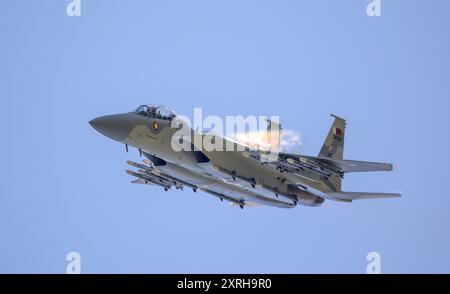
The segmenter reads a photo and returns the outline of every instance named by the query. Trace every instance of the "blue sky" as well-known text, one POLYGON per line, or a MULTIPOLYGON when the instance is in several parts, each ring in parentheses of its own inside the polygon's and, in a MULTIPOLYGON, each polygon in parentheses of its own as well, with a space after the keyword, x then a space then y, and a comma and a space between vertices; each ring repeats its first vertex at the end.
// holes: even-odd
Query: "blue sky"
POLYGON ((184 0, 154 1, 82 0, 82 16, 67 17, 65 0, 3 0, 0 13, 0 127, 2 133, 0 192, 0 273, 65 273, 67 252, 80 252, 83 273, 365 273, 367 252, 380 252, 382 273, 450 273, 450 189, 448 184, 450 159, 449 119, 450 79, 450 1, 382 1, 382 16, 367 17, 365 0, 329 1, 220 0, 216 1, 184 0), (401 199, 356 202, 352 204, 329 202, 318 208, 300 207, 290 210, 270 208, 235 209, 204 193, 180 192, 129 184, 125 160, 140 160, 135 149, 126 154, 123 146, 99 135, 87 123, 99 115, 125 112, 149 101, 165 104, 182 114, 191 115, 194 107, 203 107, 204 115, 279 115, 284 127, 298 131, 304 142, 300 149, 305 154, 317 154, 332 120, 328 114, 335 113, 347 118, 345 158, 352 159, 393 162, 393 173, 348 174, 342 187, 349 191, 402 191, 401 199))

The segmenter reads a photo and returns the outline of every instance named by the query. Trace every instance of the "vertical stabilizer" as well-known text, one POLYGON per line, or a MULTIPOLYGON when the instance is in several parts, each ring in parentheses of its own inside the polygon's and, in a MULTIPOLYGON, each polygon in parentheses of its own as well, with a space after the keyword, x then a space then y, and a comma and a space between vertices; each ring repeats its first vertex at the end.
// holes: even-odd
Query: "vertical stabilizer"
POLYGON ((322 147, 319 154, 319 157, 324 157, 333 159, 342 160, 343 158, 344 147, 345 131, 346 123, 344 119, 333 114, 331 114, 335 119, 330 129, 322 147))
MULTIPOLYGON (((344 119, 333 114, 331 114, 335 119, 330 129, 318 156, 337 160, 343 160, 344 144, 346 123, 344 119)), ((333 190, 337 191, 341 191, 341 185, 342 179, 337 175, 332 175, 327 181, 330 186, 333 190)))

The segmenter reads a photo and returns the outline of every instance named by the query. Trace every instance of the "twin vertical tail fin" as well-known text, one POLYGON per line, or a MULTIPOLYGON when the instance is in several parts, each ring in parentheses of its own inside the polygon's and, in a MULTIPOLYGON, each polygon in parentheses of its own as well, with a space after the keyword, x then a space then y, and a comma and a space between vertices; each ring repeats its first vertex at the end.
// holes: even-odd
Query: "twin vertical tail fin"
POLYGON ((335 119, 330 129, 323 145, 318 156, 328 158, 340 160, 343 160, 344 143, 346 123, 344 119, 333 114, 331 114, 335 119))
MULTIPOLYGON (((344 144, 346 123, 344 119, 333 114, 331 114, 335 119, 330 129, 318 156, 324 158, 328 158, 336 160, 343 160, 344 144)), ((333 188, 340 192, 341 189, 341 176, 333 175, 329 180, 333 188)))
MULTIPOLYGON (((318 156, 314 158, 319 163, 336 168, 342 173, 353 172, 389 171, 393 169, 392 164, 387 163, 346 160, 343 159, 345 131, 346 125, 345 119, 332 114, 335 119, 330 129, 318 156)), ((400 197, 400 193, 382 193, 360 192, 342 192, 341 183, 342 178, 337 174, 333 174, 333 175, 325 179, 324 183, 330 187, 333 192, 325 192, 328 196, 335 200, 346 201, 350 201, 361 199, 390 198, 393 197, 400 197)))

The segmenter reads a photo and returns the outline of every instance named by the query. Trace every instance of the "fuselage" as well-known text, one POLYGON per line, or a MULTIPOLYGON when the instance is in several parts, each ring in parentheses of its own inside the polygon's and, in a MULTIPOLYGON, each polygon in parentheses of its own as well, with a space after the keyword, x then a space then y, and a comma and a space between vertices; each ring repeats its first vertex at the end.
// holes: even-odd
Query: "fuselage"
POLYGON ((268 166, 261 167, 260 163, 241 154, 245 146, 240 149, 236 148, 231 151, 205 151, 195 142, 202 141, 204 135, 195 133, 192 129, 188 129, 192 136, 184 137, 184 146, 191 146, 190 150, 174 150, 172 141, 180 127, 173 127, 172 120, 176 115, 170 113, 165 116, 151 115, 143 115, 137 111, 123 114, 105 116, 94 119, 90 123, 97 131, 114 140, 140 150, 144 153, 162 159, 165 163, 157 167, 160 171, 196 186, 201 190, 214 194, 220 198, 229 197, 237 200, 241 203, 254 203, 286 208, 295 207, 298 203, 313 206, 320 205, 324 200, 315 196, 305 193, 289 183, 298 183, 302 182, 317 189, 327 189, 321 181, 315 180, 316 175, 308 175, 303 178, 291 173, 282 173, 274 167, 268 166))

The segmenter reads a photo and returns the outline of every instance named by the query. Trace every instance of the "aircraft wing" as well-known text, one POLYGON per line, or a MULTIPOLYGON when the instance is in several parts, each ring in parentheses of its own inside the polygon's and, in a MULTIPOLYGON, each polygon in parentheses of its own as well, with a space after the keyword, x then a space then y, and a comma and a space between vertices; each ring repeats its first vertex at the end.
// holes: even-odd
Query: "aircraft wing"
MULTIPOLYGON (((391 164, 383 163, 361 161, 336 159, 332 158, 308 156, 298 154, 286 153, 282 152, 278 154, 259 150, 251 151, 249 150, 242 153, 243 157, 251 158, 260 162, 274 167, 281 172, 290 172, 304 179, 304 184, 311 186, 318 182, 317 178, 312 175, 319 175, 335 191, 341 191, 341 181, 345 173, 352 172, 387 171, 391 171, 393 168, 391 164)), ((331 195, 323 195, 318 197, 336 199, 338 198, 331 195)), ((367 197, 373 198, 373 195, 367 197)))
POLYGON ((402 196, 398 193, 382 193, 360 192, 327 192, 328 195, 339 200, 348 201, 367 199, 388 198, 394 198, 402 196))
POLYGON ((298 154, 286 153, 280 152, 278 156, 272 155, 267 155, 260 151, 250 151, 248 152, 244 152, 244 155, 275 166, 281 170, 284 170, 293 172, 302 170, 306 170, 323 176, 328 177, 334 174, 338 175, 342 178, 344 173, 353 172, 387 171, 392 171, 393 168, 392 164, 386 163, 373 162, 350 160, 342 160, 323 157, 306 156, 298 154))
POLYGON ((351 172, 361 172, 382 171, 392 171, 393 169, 392 164, 386 163, 373 162, 350 160, 340 160, 322 157, 302 156, 316 162, 320 165, 321 164, 327 165, 338 168, 342 172, 346 173, 351 172))
POLYGON ((226 200, 231 202, 233 206, 248 207, 254 207, 264 205, 270 205, 282 208, 288 208, 295 207, 295 204, 288 202, 281 201, 278 199, 266 198, 259 194, 253 189, 249 190, 244 188, 238 184, 237 185, 231 184, 224 182, 218 182, 214 184, 204 188, 199 188, 203 191, 217 197, 221 200, 226 200))

